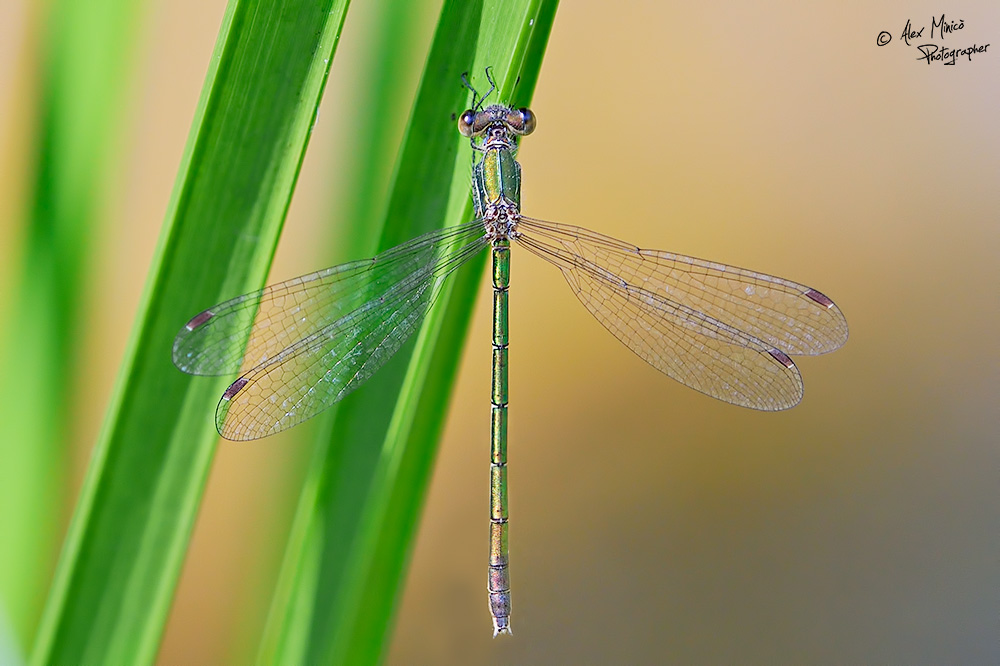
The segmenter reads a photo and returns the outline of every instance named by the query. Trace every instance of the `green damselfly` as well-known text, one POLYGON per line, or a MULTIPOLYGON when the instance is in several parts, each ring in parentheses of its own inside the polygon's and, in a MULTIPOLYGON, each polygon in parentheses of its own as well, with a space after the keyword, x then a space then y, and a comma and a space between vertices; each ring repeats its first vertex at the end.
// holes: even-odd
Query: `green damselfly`
POLYGON ((495 633, 510 633, 510 593, 507 524, 508 291, 511 241, 558 267, 580 301, 610 332, 646 362, 675 380, 717 399, 758 410, 777 411, 797 405, 803 394, 801 375, 789 356, 822 354, 840 348, 849 336, 846 320, 834 302, 815 289, 777 277, 686 256, 641 248, 588 230, 526 217, 520 213, 521 168, 515 157, 518 139, 535 130, 535 115, 528 109, 478 103, 473 95, 473 107, 460 115, 457 127, 480 157, 473 167, 472 192, 477 218, 464 224, 430 232, 366 260, 349 263, 283 282, 217 305, 193 317, 176 336, 172 359, 183 372, 199 375, 239 374, 220 399, 216 414, 217 431, 228 440, 251 440, 277 433, 317 415, 363 384, 418 328, 448 275, 485 248, 491 248, 493 293, 489 601, 495 633))

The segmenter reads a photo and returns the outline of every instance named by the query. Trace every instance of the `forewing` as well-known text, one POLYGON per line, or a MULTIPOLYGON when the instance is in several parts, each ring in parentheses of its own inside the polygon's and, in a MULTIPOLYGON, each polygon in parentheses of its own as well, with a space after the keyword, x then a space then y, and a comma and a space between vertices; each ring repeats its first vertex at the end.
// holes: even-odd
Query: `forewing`
POLYGON ((573 255, 614 275, 628 285, 700 313, 790 355, 815 355, 833 351, 844 344, 848 336, 847 322, 839 308, 818 290, 781 278, 749 270, 662 251, 643 249, 585 229, 525 218, 519 226, 526 233, 543 241, 566 256, 573 255))
POLYGON ((177 333, 173 348, 173 362, 184 372, 197 375, 219 375, 247 371, 270 361, 293 344, 326 329, 349 313, 356 310, 405 277, 432 263, 447 248, 463 245, 482 235, 482 223, 472 223, 430 232, 366 260, 347 263, 269 286, 262 290, 223 302, 196 315, 177 333))

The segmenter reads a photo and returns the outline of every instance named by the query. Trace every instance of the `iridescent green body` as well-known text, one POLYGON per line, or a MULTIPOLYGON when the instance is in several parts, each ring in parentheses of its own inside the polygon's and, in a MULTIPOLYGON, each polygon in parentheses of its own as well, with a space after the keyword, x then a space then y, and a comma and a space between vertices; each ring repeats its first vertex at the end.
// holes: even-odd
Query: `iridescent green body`
POLYGON ((495 147, 487 150, 478 164, 474 167, 473 182, 473 195, 477 216, 484 217, 487 210, 497 206, 512 206, 519 212, 520 202, 521 167, 514 157, 513 149, 495 147))
POLYGON ((515 158, 516 142, 517 129, 531 128, 533 124, 510 122, 512 111, 505 107, 493 106, 470 116, 462 115, 470 120, 463 134, 472 137, 472 128, 477 119, 483 123, 480 134, 484 136, 481 144, 472 143, 474 148, 482 152, 482 159, 474 166, 472 191, 477 217, 483 221, 492 251, 493 316, 492 349, 490 526, 490 547, 488 584, 490 609, 494 625, 494 634, 510 633, 510 585, 508 551, 507 428, 508 383, 508 293, 510 269, 510 240, 517 235, 517 222, 520 216, 520 193, 521 169, 515 158))
POLYGON ((491 419, 490 528, 489 589, 490 609, 493 617, 495 634, 505 631, 510 634, 510 586, 508 562, 508 502, 507 479, 507 416, 508 394, 508 298, 510 243, 509 239, 498 239, 493 241, 492 251, 493 313, 491 419))

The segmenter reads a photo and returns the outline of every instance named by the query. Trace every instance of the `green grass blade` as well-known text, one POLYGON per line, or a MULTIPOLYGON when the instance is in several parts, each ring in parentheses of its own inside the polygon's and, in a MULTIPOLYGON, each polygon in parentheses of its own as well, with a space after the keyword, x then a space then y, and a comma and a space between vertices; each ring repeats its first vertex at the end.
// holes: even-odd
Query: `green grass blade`
MULTIPOLYGON (((340 99, 324 101, 320 116, 332 125, 323 127, 343 136, 335 144, 335 166, 322 176, 328 187, 328 231, 324 244, 328 250, 315 266, 331 265, 373 255, 378 245, 387 201, 386 197, 401 139, 407 124, 413 94, 419 80, 424 58, 413 54, 427 47, 440 7, 439 0, 400 3, 396 0, 370 0, 366 3, 353 5, 344 29, 350 41, 338 55, 338 70, 350 74, 332 82, 325 95, 337 94, 340 99)), ((262 626, 257 623, 268 610, 268 595, 273 593, 273 583, 261 581, 256 603, 247 604, 240 630, 230 637, 229 660, 236 664, 253 663, 258 652, 262 626)), ((315 438, 315 433, 328 426, 338 410, 335 406, 316 419, 311 432, 294 430, 292 434, 315 438)), ((288 483, 279 503, 292 508, 302 492, 301 483, 288 483)), ((311 149, 314 158, 323 145, 315 143, 311 149)), ((261 443, 267 449, 273 449, 273 440, 261 443)))
POLYGON ((120 122, 141 4, 132 0, 98 0, 88 3, 62 0, 52 3, 41 44, 42 77, 31 201, 18 280, 0 328, 0 462, 0 536, 5 544, 0 550, 0 615, 9 621, 20 650, 27 652, 34 634, 58 545, 58 532, 66 500, 70 395, 78 379, 82 314, 80 308, 92 270, 90 259, 99 214, 117 154, 113 138, 120 122))
MULTIPOLYGON (((376 663, 383 653, 430 472, 465 331, 486 258, 485 254, 454 276, 432 310, 415 343, 405 347, 367 385, 339 404, 327 444, 319 449, 303 494, 262 649, 262 663, 376 663)), ((470 160, 467 143, 458 136, 453 117, 469 104, 469 93, 459 85, 462 72, 471 72, 473 84, 486 91, 485 68, 490 65, 500 86, 497 99, 523 104, 529 102, 557 3, 527 0, 520 2, 446 2, 403 145, 380 247, 389 247, 432 228, 465 221, 473 217, 469 189, 470 160)), ((489 628, 488 615, 484 613, 484 632, 489 628)))
POLYGON ((171 365, 171 341, 184 322, 200 309, 262 284, 291 196, 347 6, 347 1, 265 0, 234 2, 227 9, 128 350, 76 509, 33 653, 33 663, 142 664, 154 660, 215 447, 214 407, 227 381, 186 377, 171 365))

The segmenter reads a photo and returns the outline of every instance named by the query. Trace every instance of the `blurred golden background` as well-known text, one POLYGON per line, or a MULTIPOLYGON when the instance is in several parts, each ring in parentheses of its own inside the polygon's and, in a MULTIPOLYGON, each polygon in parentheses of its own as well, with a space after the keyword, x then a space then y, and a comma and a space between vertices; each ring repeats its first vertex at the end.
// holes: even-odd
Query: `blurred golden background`
MULTIPOLYGON (((578 303, 555 269, 515 250, 511 289, 510 443, 512 639, 492 640, 486 600, 490 299, 484 282, 460 373, 388 656, 389 664, 557 663, 998 663, 1000 440, 1000 268, 1000 4, 982 1, 952 7, 921 2, 852 2, 820 7, 785 1, 692 4, 566 0, 558 11, 534 101, 539 130, 522 144, 523 208, 530 216, 584 226, 631 242, 765 271, 814 286, 838 302, 852 327, 849 343, 834 355, 801 360, 806 399, 791 412, 764 415, 714 401, 664 378, 613 339, 578 303), (904 23, 927 24, 943 11, 966 24, 946 45, 998 42, 985 53, 950 66, 917 62, 918 51, 899 42, 904 23), (894 37, 886 47, 875 44, 883 29, 894 37)), ((123 352, 226 2, 150 2, 114 183, 108 192, 98 271, 89 287, 86 365, 75 422, 74 500, 123 352)), ((161 664, 247 663, 253 657, 310 446, 306 429, 251 444, 221 442, 160 656, 161 664)), ((329 212, 337 197, 337 154, 352 149, 350 91, 361 84, 366 2, 352 7, 272 274, 274 281, 322 268, 329 212)), ((0 18, 0 286, 16 263, 36 86, 30 55, 39 13, 24 0, 5 0, 0 18)), ((398 63, 416 81, 423 62, 398 63)), ((424 17, 428 41, 436 18, 424 17)))

